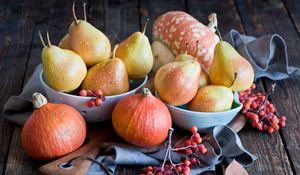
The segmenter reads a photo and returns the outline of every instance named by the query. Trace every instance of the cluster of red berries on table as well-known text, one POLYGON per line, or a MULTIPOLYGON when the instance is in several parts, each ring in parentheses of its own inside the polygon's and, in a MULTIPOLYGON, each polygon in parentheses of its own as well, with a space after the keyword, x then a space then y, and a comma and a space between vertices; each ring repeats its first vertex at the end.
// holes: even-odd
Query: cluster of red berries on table
POLYGON ((105 100, 105 96, 103 95, 103 91, 100 89, 94 92, 93 92, 90 90, 88 90, 82 89, 79 93, 80 96, 85 97, 93 97, 93 98, 87 101, 87 106, 89 107, 100 106, 105 100))
POLYGON ((252 84, 252 86, 248 89, 244 91, 239 92, 239 99, 240 101, 243 105, 241 112, 244 116, 250 120, 250 122, 254 128, 256 128, 261 131, 267 131, 268 133, 272 133, 277 130, 281 127, 285 127, 286 123, 286 117, 284 116, 279 117, 276 109, 273 103, 269 101, 269 96, 274 92, 275 88, 275 83, 274 86, 273 84, 271 89, 266 92, 265 94, 259 93, 253 93, 252 91, 256 88, 256 84, 252 84))
POLYGON ((145 168, 143 173, 140 173, 140 175, 178 175, 180 174, 185 175, 189 175, 190 173, 191 166, 199 166, 200 164, 200 156, 207 153, 207 149, 203 143, 202 145, 202 137, 201 139, 199 132, 198 134, 198 129, 196 126, 192 126, 190 130, 192 134, 189 139, 185 140, 182 145, 176 145, 172 149, 171 143, 171 139, 173 130, 172 127, 169 131, 168 142, 168 147, 166 153, 165 158, 161 166, 148 166, 145 168), (177 152, 182 153, 183 156, 180 163, 174 163, 171 158, 171 152, 177 152))

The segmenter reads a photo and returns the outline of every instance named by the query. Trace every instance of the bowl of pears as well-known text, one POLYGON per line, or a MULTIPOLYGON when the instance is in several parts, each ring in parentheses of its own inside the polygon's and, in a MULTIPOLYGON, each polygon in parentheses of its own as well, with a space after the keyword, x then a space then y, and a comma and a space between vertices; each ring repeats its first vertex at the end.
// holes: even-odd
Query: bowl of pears
MULTIPOLYGON (((162 65, 156 73, 154 80, 154 85, 156 94, 161 100, 165 102, 172 116, 173 123, 184 130, 189 130, 193 125, 197 126, 200 132, 209 132, 214 127, 218 125, 227 125, 237 114, 242 108, 237 92, 245 90, 251 87, 254 77, 254 72, 250 63, 244 58, 228 43, 221 40, 216 45, 214 49, 214 55, 212 63, 209 68, 209 70, 198 62, 197 57, 190 55, 186 51, 182 54, 177 55, 172 62, 162 65)), ((162 52, 153 54, 161 58, 158 54, 167 54, 165 53, 162 52)), ((170 52, 166 48, 165 52, 170 52)), ((187 51, 187 45, 185 49, 187 51)))
POLYGON ((153 57, 148 39, 143 32, 135 32, 119 44, 115 46, 112 53, 110 42, 106 36, 99 30, 85 20, 78 20, 75 14, 75 8, 73 3, 73 12, 74 20, 70 26, 69 31, 61 41, 58 46, 52 45, 47 31, 46 40, 44 41, 43 36, 39 33, 40 39, 43 45, 43 49, 41 54, 43 69, 40 75, 40 80, 46 92, 49 99, 54 103, 62 103, 70 105, 76 108, 88 122, 94 122, 110 120, 112 111, 115 105, 120 99, 132 94, 137 93, 146 83, 148 78, 147 75, 151 70, 153 63, 153 57))

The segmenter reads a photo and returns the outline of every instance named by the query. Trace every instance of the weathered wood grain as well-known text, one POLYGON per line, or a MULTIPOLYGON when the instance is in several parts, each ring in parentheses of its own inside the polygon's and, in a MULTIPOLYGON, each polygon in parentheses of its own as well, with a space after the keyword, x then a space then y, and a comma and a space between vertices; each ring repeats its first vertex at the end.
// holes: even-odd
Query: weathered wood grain
MULTIPOLYGON (((29 36, 33 36, 31 48, 28 52, 29 56, 28 64, 23 65, 26 70, 24 83, 28 80, 30 76, 33 73, 35 66, 41 62, 41 56, 42 46, 40 40, 38 36, 38 29, 45 35, 46 31, 49 31, 51 42, 56 45, 67 32, 70 24, 72 20, 71 9, 72 2, 56 1, 47 1, 47 3, 36 3, 41 5, 34 8, 39 9, 34 17, 31 17, 36 21, 31 25, 35 28, 29 36)), ((38 167, 48 162, 35 161, 25 154, 21 147, 20 136, 21 128, 15 126, 10 147, 9 152, 9 156, 7 161, 5 174, 42 174, 38 171, 38 167)), ((81 3, 80 1, 80 6, 77 2, 77 9, 76 13, 79 14, 82 12, 81 3)), ((22 88, 22 84, 18 86, 22 88)))
POLYGON ((175 11, 179 10, 182 11, 186 11, 186 2, 183 0, 166 0, 162 1, 158 0, 141 0, 140 3, 140 13, 141 17, 140 21, 142 28, 147 18, 149 19, 149 24, 146 31, 146 34, 150 41, 152 40, 152 28, 153 24, 157 17, 158 17, 164 13, 170 11, 175 11))
MULTIPOLYGON (((300 171, 300 162, 298 158, 298 155, 300 151, 299 146, 300 146, 298 141, 300 136, 299 131, 299 92, 299 77, 295 77, 290 79, 279 81, 276 92, 274 94, 275 99, 274 100, 280 114, 285 114, 288 116, 287 127, 282 130, 282 141, 285 145, 281 144, 279 139, 275 139, 275 135, 267 136, 269 135, 262 135, 262 139, 267 143, 275 143, 273 144, 264 144, 272 150, 271 154, 266 154, 265 158, 272 158, 267 163, 259 162, 259 168, 255 171, 255 168, 252 169, 254 172, 265 169, 269 167, 273 169, 273 174, 292 174, 293 169, 297 175, 300 171), (288 156, 283 153, 286 148, 288 156), (290 167, 292 164, 292 170, 290 167)), ((298 51, 300 47, 300 41, 296 31, 288 14, 283 3, 278 0, 272 1, 237 1, 237 5, 247 33, 253 35, 262 35, 266 34, 279 33, 287 42, 289 61, 290 65, 300 66, 299 62, 297 61, 300 55, 298 51)), ((270 88, 272 81, 265 79, 266 88, 270 88)))
MULTIPOLYGON (((13 2, 1 1, 0 4, 1 14, 0 37, 1 38, 0 47, 0 93, 1 98, 0 101, 0 110, 2 111, 4 105, 8 99, 12 95, 17 95, 21 91, 22 83, 24 78, 24 74, 26 69, 25 66, 27 63, 30 49, 30 45, 32 41, 32 35, 34 28, 34 16, 37 16, 37 11, 31 10, 39 7, 36 3, 28 1, 17 1, 13 2)), ((3 114, 1 114, 0 125, 0 146, 1 144, 0 153, 0 172, 1 174, 5 171, 6 161, 8 154, 8 150, 10 145, 10 141, 12 134, 12 125, 3 119, 3 114)))
POLYGON ((283 0, 284 3, 287 9, 287 11, 293 22, 295 27, 297 28, 298 34, 300 34, 300 10, 299 12, 300 6, 300 1, 298 0, 283 0))
POLYGON ((101 1, 91 0, 90 5, 90 11, 92 15, 91 20, 94 25, 99 28, 107 35, 110 40, 113 48, 114 44, 115 44, 120 42, 125 39, 130 35, 135 32, 140 30, 139 19, 139 14, 138 7, 139 5, 137 0, 131 0, 127 1, 123 0, 105 0, 101 1))
POLYGON ((208 24, 208 16, 213 12, 217 13, 218 24, 218 28, 223 35, 227 33, 232 29, 234 29, 244 34, 244 30, 238 13, 233 0, 227 0, 222 2, 215 0, 210 1, 206 1, 188 0, 187 2, 187 6, 189 10, 189 13, 201 22, 206 25, 208 24))

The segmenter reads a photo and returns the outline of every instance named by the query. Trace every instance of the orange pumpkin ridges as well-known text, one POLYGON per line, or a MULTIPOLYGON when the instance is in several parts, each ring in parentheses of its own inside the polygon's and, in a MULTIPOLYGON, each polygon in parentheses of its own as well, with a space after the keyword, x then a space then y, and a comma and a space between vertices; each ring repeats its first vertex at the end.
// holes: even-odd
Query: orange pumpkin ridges
POLYGON ((69 153, 75 150, 81 146, 86 136, 86 125, 85 121, 81 115, 77 110, 70 106, 63 104, 56 104, 48 103, 46 99, 42 94, 38 93, 34 93, 33 96, 34 100, 33 102, 36 108, 26 122, 22 130, 21 135, 21 143, 23 148, 25 152, 33 158, 39 160, 48 160, 60 157, 69 153))
POLYGON ((112 116, 112 121, 114 128, 119 136, 128 142, 135 145, 142 147, 149 147, 157 145, 163 142, 166 138, 168 133, 168 129, 171 128, 172 121, 171 120, 171 116, 165 104, 157 98, 151 94, 150 89, 144 88, 142 94, 136 94, 128 96, 120 100, 116 105, 113 111, 112 116))

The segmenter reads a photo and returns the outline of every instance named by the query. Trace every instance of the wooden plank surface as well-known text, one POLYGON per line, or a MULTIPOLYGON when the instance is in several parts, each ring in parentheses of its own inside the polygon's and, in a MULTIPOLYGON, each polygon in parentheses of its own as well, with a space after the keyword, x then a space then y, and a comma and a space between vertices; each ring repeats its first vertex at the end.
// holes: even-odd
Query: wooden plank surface
MULTIPOLYGON (((300 149, 299 141, 300 137, 299 130, 299 115, 300 111, 299 104, 299 83, 300 77, 294 77, 289 79, 277 82, 278 85, 274 94, 274 102, 280 115, 287 115, 287 126, 282 131, 283 140, 284 146, 288 153, 288 157, 282 154, 283 146, 279 145, 279 139, 273 145, 267 146, 273 148, 272 154, 276 156, 270 161, 276 163, 276 167, 273 166, 274 172, 278 174, 292 174, 291 170, 296 174, 300 174, 300 162, 298 156, 300 149), (292 169, 288 172, 289 162, 289 158, 292 165, 292 169)), ((293 25, 293 24, 288 15, 287 10, 282 2, 278 0, 270 0, 263 3, 259 1, 247 1, 246 3, 238 2, 238 8, 245 13, 241 13, 241 16, 244 22, 247 33, 252 34, 261 35, 271 33, 278 33, 286 40, 287 44, 289 60, 289 65, 300 66, 299 59, 300 55, 299 53, 300 43, 299 36, 293 25), (273 20, 275 15, 277 20, 273 20)), ((266 87, 269 88, 273 81, 265 79, 266 87)), ((261 164, 258 161, 258 165, 264 166, 268 166, 268 164, 261 164)), ((265 142, 269 142, 269 136, 265 138, 265 142)), ((273 135, 270 139, 272 139, 273 135)))
MULTIPOLYGON (((39 9, 39 14, 35 15, 36 23, 35 29, 32 33, 33 39, 31 47, 29 60, 25 75, 25 83, 33 72, 36 65, 41 62, 41 57, 42 45, 40 40, 38 36, 38 29, 45 35, 46 31, 49 31, 50 37, 52 44, 57 45, 62 37, 67 33, 69 25, 73 19, 72 18, 71 7, 72 3, 71 1, 65 2, 57 0, 58 1, 48 1, 44 3, 36 3, 41 6, 34 8, 39 9)), ((21 128, 15 126, 13 134, 9 152, 9 156, 7 162, 5 174, 41 174, 38 170, 39 167, 47 162, 34 161, 22 151, 20 140, 20 136, 21 128)), ((78 2, 76 14, 82 14, 82 6, 78 2)), ((22 85, 19 86, 22 87, 22 85)))
MULTIPOLYGON (((261 161, 262 158, 257 161, 257 171, 264 169, 271 164, 275 174, 293 174, 294 169, 296 168, 296 172, 299 173, 299 161, 298 157, 299 149, 299 144, 297 140, 299 140, 299 118, 297 114, 299 114, 299 108, 297 108, 297 101, 299 102, 299 91, 299 86, 295 86, 297 79, 299 83, 299 78, 295 77, 287 80, 280 81, 276 91, 274 95, 275 99, 275 103, 279 113, 288 115, 287 124, 287 128, 282 129, 283 136, 281 140, 278 134, 268 135, 261 135, 261 139, 267 144, 268 143, 270 151, 263 154, 269 154, 271 159, 268 158, 269 164, 263 165, 261 161), (289 158, 292 158, 292 169, 290 166, 289 158), (284 154, 286 146, 287 150, 287 155, 284 154)), ((249 1, 245 2, 239 1, 237 3, 238 8, 245 27, 246 33, 254 35, 261 35, 273 33, 279 33, 287 41, 288 53, 290 58, 289 60, 290 64, 300 66, 299 62, 296 61, 300 56, 298 52, 299 46, 299 39, 285 8, 283 3, 278 0, 270 1, 249 1), (274 16, 276 16, 276 20, 274 20, 274 16)), ((264 78, 267 89, 271 87, 270 86, 273 82, 264 78)), ((252 144, 256 144, 255 140, 252 144)), ((256 149, 260 151, 264 149, 256 149)))
MULTIPOLYGON (((0 110, 2 111, 3 107, 7 100, 11 95, 17 95, 21 90, 22 84, 30 50, 30 46, 32 41, 32 35, 34 28, 34 16, 37 16, 37 11, 32 11, 32 9, 37 8, 37 4, 33 2, 27 1, 20 1, 12 2, 0 1, 1 17, 0 36, 1 40, 0 49, 0 80, 0 97, 1 95, 0 104, 0 110)), ((3 119, 3 114, 1 114, 0 125, 0 146, 1 144, 0 153, 0 172, 1 174, 5 171, 6 161, 8 155, 8 151, 10 144, 12 133, 12 125, 7 121, 3 119)))

